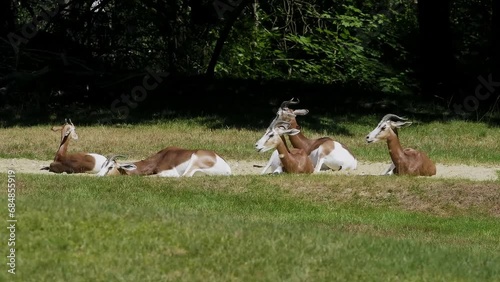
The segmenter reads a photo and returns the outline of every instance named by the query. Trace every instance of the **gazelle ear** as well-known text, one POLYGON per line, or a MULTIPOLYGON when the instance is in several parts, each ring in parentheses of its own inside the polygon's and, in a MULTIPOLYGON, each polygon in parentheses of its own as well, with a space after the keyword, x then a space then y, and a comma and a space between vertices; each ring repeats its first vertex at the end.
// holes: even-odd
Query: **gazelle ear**
POLYGON ((406 121, 391 121, 391 126, 397 128, 399 128, 408 126, 412 124, 412 122, 406 121))
POLYGON ((132 170, 137 169, 137 166, 133 164, 119 164, 119 167, 125 170, 132 170))
POLYGON ((296 135, 300 133, 300 130, 293 128, 288 130, 289 131, 288 135, 296 135))
POLYGON ((63 128, 63 126, 55 126, 50 129, 55 132, 57 131, 61 131, 63 128))
POLYGON ((296 115, 295 116, 294 112, 289 112, 291 111, 279 109, 277 113, 278 117, 290 118, 294 118, 296 115))
POLYGON ((289 129, 284 131, 285 134, 293 136, 294 135, 298 135, 296 134, 300 133, 300 130, 296 129, 289 129))
POLYGON ((295 110, 294 109, 293 114, 298 115, 302 115, 300 116, 307 115, 309 112, 309 110, 305 109, 297 109, 299 110, 295 110))

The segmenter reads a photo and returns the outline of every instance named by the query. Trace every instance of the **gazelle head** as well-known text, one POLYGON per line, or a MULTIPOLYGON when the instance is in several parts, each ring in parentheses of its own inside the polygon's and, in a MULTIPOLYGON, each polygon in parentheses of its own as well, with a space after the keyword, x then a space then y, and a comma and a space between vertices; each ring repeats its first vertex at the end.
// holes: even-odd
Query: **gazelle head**
POLYGON ((100 170, 96 175, 98 176, 115 175, 122 175, 127 174, 126 171, 129 170, 133 170, 137 168, 136 165, 132 164, 118 164, 116 160, 116 158, 121 157, 125 157, 121 155, 111 155, 106 158, 107 159, 102 166, 100 170))
POLYGON ((264 152, 275 148, 282 142, 281 137, 283 135, 296 135, 301 131, 297 129, 289 128, 291 123, 281 121, 276 123, 273 127, 269 127, 264 135, 255 143, 255 147, 258 152, 264 152))
POLYGON ((413 124, 406 119, 393 114, 386 114, 382 119, 374 130, 369 133, 366 137, 366 141, 369 143, 375 142, 387 139, 391 134, 391 132, 397 134, 397 129, 406 126, 413 124))
POLYGON ((65 119, 65 124, 61 126, 53 126, 51 130, 55 132, 57 131, 61 131, 61 140, 68 136, 75 140, 78 140, 78 136, 75 130, 75 127, 71 121, 71 119, 65 119))
POLYGON ((309 110, 305 109, 293 110, 287 107, 290 105, 297 104, 300 102, 298 98, 295 102, 294 98, 290 99, 292 100, 287 101, 283 101, 278 110, 276 114, 276 116, 271 122, 267 130, 268 131, 272 131, 272 130, 278 123, 282 122, 291 123, 295 121, 295 117, 298 115, 304 115, 308 114, 309 110))
POLYGON ((294 110, 289 108, 288 106, 290 105, 294 105, 298 104, 300 101, 298 98, 295 102, 293 97, 291 100, 282 102, 282 103, 279 109, 278 108, 277 116, 275 120, 276 122, 280 121, 291 122, 294 120, 297 115, 305 115, 309 113, 309 110, 305 109, 300 109, 294 110))

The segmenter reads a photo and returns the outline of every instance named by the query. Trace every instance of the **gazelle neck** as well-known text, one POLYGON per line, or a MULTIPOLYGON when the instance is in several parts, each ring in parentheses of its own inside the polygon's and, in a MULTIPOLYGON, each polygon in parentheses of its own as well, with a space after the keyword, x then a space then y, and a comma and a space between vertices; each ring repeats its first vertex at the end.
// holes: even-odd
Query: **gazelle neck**
POLYGON ((63 135, 62 134, 61 141, 58 151, 57 150, 56 155, 54 161, 58 160, 58 159, 63 157, 66 155, 68 146, 69 144, 70 136, 68 135, 65 136, 63 135))
POLYGON ((400 163, 401 163, 404 158, 405 155, 403 149, 401 145, 398 137, 397 132, 392 131, 387 139, 387 143, 389 151, 389 153, 394 164, 396 165, 400 163))
MULTIPOLYGON (((278 149, 279 157, 285 168, 290 164, 290 153, 288 147, 284 141, 285 140, 281 140, 277 147, 276 146, 277 151, 278 149)), ((282 135, 281 137, 283 137, 282 135)))
POLYGON ((291 144, 296 148, 306 148, 310 146, 311 146, 312 140, 309 139, 302 134, 302 132, 301 128, 298 124, 294 118, 290 122, 290 127, 295 129, 299 129, 301 131, 297 134, 289 137, 291 144))

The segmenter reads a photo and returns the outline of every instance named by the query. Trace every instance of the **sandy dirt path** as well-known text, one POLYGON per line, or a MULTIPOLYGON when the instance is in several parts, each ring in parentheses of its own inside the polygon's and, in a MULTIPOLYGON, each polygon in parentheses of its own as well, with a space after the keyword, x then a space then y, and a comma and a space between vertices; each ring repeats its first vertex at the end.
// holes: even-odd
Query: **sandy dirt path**
MULTIPOLYGON (((475 180, 497 180, 498 176, 497 171, 500 171, 500 166, 478 166, 456 165, 451 165, 437 164, 437 175, 433 177, 446 178, 459 178, 475 180)), ((18 173, 53 174, 45 170, 39 170, 44 166, 48 166, 52 160, 45 161, 25 159, 0 159, 0 171, 5 172, 9 169, 14 169, 18 173)), ((331 171, 321 172, 330 174, 369 175, 379 175, 388 167, 389 163, 379 163, 359 162, 357 170, 348 172, 335 172, 331 171)), ((254 165, 265 165, 265 162, 260 161, 238 160, 228 160, 234 175, 260 174, 262 168, 258 167, 254 167, 254 165)))

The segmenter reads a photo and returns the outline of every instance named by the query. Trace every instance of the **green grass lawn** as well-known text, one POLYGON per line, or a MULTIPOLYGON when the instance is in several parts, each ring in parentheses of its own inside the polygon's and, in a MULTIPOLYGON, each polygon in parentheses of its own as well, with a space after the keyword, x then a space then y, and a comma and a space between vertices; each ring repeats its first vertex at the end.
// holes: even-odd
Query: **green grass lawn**
MULTIPOLYGON (((178 179, 142 177, 110 177, 102 178, 74 175, 39 175, 17 174, 16 281, 348 281, 500 281, 500 182, 433 178, 324 175, 307 175, 200 177, 178 179)), ((267 124, 255 129, 229 127, 208 117, 188 120, 161 121, 136 125, 81 126, 74 120, 80 141, 70 143, 69 152, 81 151, 108 154, 114 153, 127 155, 129 159, 142 159, 168 146, 211 149, 230 160, 266 160, 270 154, 257 154, 253 145, 263 134, 267 124)), ((459 121, 416 123, 400 131, 402 146, 423 149, 435 162, 451 164, 496 165, 500 164, 500 130, 485 124, 459 121)), ((310 137, 331 136, 349 147, 360 161, 388 161, 387 144, 366 144, 364 138, 378 123, 378 117, 367 117, 354 122, 321 118, 314 125, 305 117, 301 123, 305 135, 310 137)), ((31 127, 13 127, 0 129, 0 158, 52 159, 58 146, 60 135, 50 131, 51 124, 31 127)), ((7 253, 7 228, 0 228, 5 262, 7 253)), ((5 206, 3 216, 7 218, 7 189, 1 189, 0 200, 5 206)), ((12 281, 4 262, 0 281, 12 281)), ((7 175, 0 171, 0 176, 7 184, 7 175)))
MULTIPOLYGON (((17 281, 304 281, 498 281, 500 274, 500 182, 483 182, 405 177, 307 175, 205 177, 183 178, 117 177, 100 178, 83 176, 17 174, 17 281)), ((0 281, 13 281, 4 263, 0 281)), ((7 195, 0 192, 0 202, 7 205, 7 195)), ((0 228, 2 238, 6 238, 7 228, 0 228)), ((0 174, 1 179, 7 179, 7 174, 0 174)))

